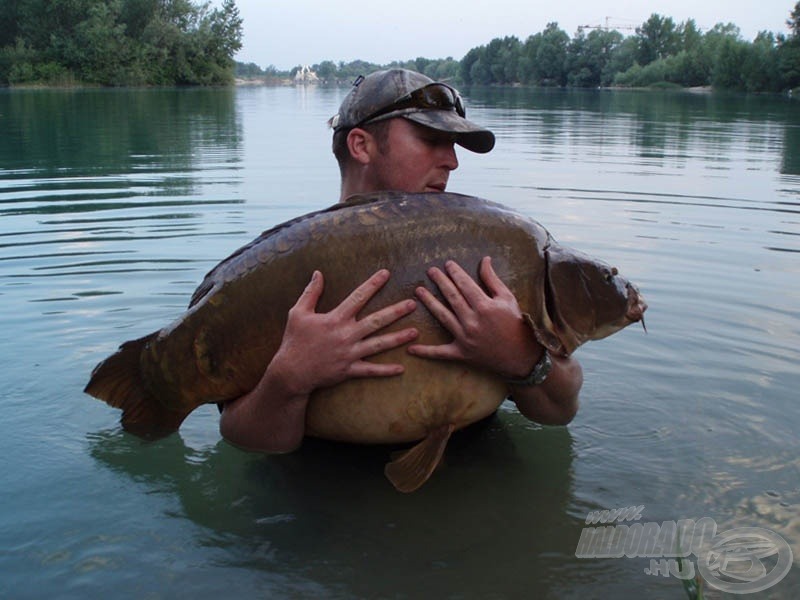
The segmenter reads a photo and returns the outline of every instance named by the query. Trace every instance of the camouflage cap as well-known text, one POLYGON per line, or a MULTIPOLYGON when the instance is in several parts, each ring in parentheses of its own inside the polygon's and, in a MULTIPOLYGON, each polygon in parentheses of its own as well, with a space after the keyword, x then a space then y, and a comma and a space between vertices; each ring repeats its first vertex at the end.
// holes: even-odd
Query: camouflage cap
MULTIPOLYGON (((435 130, 454 134, 455 142, 466 149, 479 153, 489 152, 494 147, 495 137, 492 132, 468 120, 457 111, 456 107, 443 108, 418 105, 400 106, 392 111, 391 106, 414 92, 437 82, 422 74, 407 69, 392 69, 372 73, 355 81, 351 90, 342 102, 338 113, 329 120, 329 125, 336 131, 350 129, 357 126, 397 117, 401 117, 435 130)), ((461 101, 457 91, 445 84, 440 84, 453 92, 454 98, 461 101)))

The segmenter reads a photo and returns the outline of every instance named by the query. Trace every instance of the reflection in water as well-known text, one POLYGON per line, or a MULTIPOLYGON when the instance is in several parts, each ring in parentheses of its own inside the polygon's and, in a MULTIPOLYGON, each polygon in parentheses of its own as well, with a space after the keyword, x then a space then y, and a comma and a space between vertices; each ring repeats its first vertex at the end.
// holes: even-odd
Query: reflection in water
POLYGON ((298 571, 313 580, 327 582, 349 595, 368 597, 384 594, 401 595, 427 590, 432 596, 447 595, 460 588, 465 573, 481 572, 483 577, 471 583, 471 595, 491 594, 501 580, 506 598, 534 586, 541 593, 560 589, 559 574, 572 560, 582 524, 567 514, 571 491, 572 440, 568 428, 535 428, 516 414, 504 413, 456 434, 447 448, 445 464, 421 490, 409 495, 397 493, 381 474, 391 448, 358 446, 308 439, 299 452, 282 456, 248 456, 222 442, 207 450, 197 452, 185 446, 178 435, 150 445, 121 432, 100 432, 89 437, 91 453, 96 460, 153 490, 178 496, 184 515, 213 532, 214 543, 231 548, 231 568, 241 559, 251 568, 298 571))
MULTIPOLYGON (((10 552, 0 553, 0 596, 9 588, 20 598, 35 578, 39 597, 418 597, 683 597, 678 579, 644 576, 648 560, 578 560, 574 554, 587 511, 643 504, 647 521, 712 517, 724 528, 764 525, 798 546, 797 394, 800 339, 798 125, 797 105, 780 98, 595 91, 470 89, 470 117, 495 129, 499 143, 488 156, 461 152, 450 188, 505 203, 537 219, 562 242, 609 260, 639 284, 650 304, 647 335, 632 329, 578 351, 586 376, 580 413, 569 428, 537 428, 504 407, 497 418, 451 440, 446 465, 422 490, 409 496, 396 493, 381 473, 389 451, 311 441, 297 454, 269 457, 247 454, 219 441, 217 411, 198 411, 177 435, 149 445, 117 431, 118 412, 82 394, 90 369, 122 340, 148 333, 181 312, 208 268, 266 228, 334 201, 337 176, 324 121, 334 113, 345 90, 284 88, 226 90, 0 90, 0 148, 0 328, 13 343, 4 344, 5 419, 0 424, 7 501, 0 522, 10 552)), ((798 574, 794 569, 775 591, 775 598, 797 598, 798 574)))
POLYGON ((18 286, 14 293, 33 302, 50 302, 96 295, 121 293, 99 278, 114 273, 148 273, 152 275, 201 271, 209 260, 195 252, 170 257, 167 248, 180 242, 189 250, 193 238, 207 240, 239 233, 241 226, 231 227, 226 213, 243 202, 230 191, 240 166, 243 138, 241 116, 236 113, 235 90, 12 90, 0 91, 0 119, 4 132, 0 139, 0 216, 2 222, 0 263, 8 268, 0 277, 18 286), (79 289, 89 276, 98 278, 97 288, 79 289))
POLYGON ((602 115, 622 114, 653 121, 685 123, 709 121, 726 123, 741 120, 782 123, 796 121, 797 103, 784 96, 755 96, 742 94, 670 92, 599 90, 595 91, 500 87, 476 87, 463 89, 469 97, 471 107, 489 106, 495 109, 533 110, 558 113, 562 111, 573 113, 587 112, 602 115))
POLYGON ((219 153, 237 148, 241 144, 242 134, 234 109, 235 91, 230 89, 206 90, 99 90, 17 90, 0 92, 0 112, 5 126, 0 151, 0 162, 5 170, 49 178, 48 186, 58 189, 64 182, 58 179, 60 174, 96 176, 107 174, 133 174, 153 168, 158 172, 192 170, 196 150, 215 147, 219 153))
MULTIPOLYGON (((198 90, 191 92, 179 90, 79 90, 73 91, 15 90, 0 94, 0 117, 4 126, 4 134, 0 140, 0 183, 0 215, 8 217, 41 214, 66 214, 139 208, 148 209, 147 218, 159 217, 157 208, 210 204, 208 200, 177 200, 196 192, 195 185, 201 178, 200 170, 236 168, 242 137, 241 126, 235 114, 233 90, 198 90)), ((112 221, 121 224, 137 216, 122 213, 112 221)), ((4 231, 15 230, 5 220, 4 231)), ((97 217, 97 223, 109 223, 97 217)))
POLYGON ((782 148, 783 162, 781 173, 800 175, 797 156, 800 152, 800 112, 797 101, 783 96, 758 96, 735 94, 598 90, 594 93, 583 90, 555 90, 528 88, 492 88, 474 87, 465 89, 470 105, 476 107, 489 106, 498 111, 498 121, 491 126, 502 131, 508 130, 515 137, 525 130, 530 134, 538 131, 540 136, 531 141, 553 146, 560 145, 562 135, 577 141, 586 139, 586 146, 600 144, 601 149, 610 142, 619 142, 636 148, 638 157, 647 158, 686 160, 698 156, 726 155, 740 143, 739 135, 746 136, 752 150, 760 151, 764 148, 782 148), (755 132, 755 124, 774 127, 775 131, 765 136, 762 131, 755 132), (531 129, 532 120, 539 120, 539 127, 531 129), (705 147, 699 152, 698 141, 705 147))
POLYGON ((783 156, 780 172, 787 175, 796 175, 800 176, 800 123, 795 123, 794 125, 785 127, 784 132, 783 149, 784 147, 783 156))

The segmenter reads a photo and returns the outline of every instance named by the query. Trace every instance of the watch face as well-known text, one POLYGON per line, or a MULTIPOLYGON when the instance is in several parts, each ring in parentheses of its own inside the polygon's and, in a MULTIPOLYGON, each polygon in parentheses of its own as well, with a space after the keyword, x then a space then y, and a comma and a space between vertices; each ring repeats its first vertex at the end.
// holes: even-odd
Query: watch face
POLYGON ((533 368, 527 378, 523 379, 510 379, 506 381, 512 385, 525 386, 537 385, 544 382, 552 369, 552 362, 548 352, 545 348, 543 355, 533 368))
POLYGON ((542 358, 536 366, 534 370, 534 384, 540 384, 544 382, 552 369, 552 362, 546 349, 542 358))

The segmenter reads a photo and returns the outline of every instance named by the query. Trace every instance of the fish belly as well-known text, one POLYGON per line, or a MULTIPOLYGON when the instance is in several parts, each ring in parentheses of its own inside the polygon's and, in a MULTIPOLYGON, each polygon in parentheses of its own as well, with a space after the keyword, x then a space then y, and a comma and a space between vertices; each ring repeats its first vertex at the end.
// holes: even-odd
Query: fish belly
POLYGON ((427 360, 409 356, 405 359, 399 355, 393 358, 405 364, 406 372, 400 377, 350 380, 333 388, 320 390, 314 393, 308 407, 306 421, 306 434, 326 439, 359 443, 397 443, 414 441, 426 437, 429 432, 443 425, 452 424, 457 430, 493 414, 507 395, 507 386, 498 378, 456 363, 427 360))

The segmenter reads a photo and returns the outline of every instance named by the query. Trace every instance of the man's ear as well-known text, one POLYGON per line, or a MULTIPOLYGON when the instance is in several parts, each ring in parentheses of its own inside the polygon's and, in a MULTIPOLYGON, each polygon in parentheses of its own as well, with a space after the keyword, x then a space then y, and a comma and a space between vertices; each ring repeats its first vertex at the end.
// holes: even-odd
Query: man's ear
POLYGON ((375 139, 370 133, 363 129, 357 127, 350 130, 347 137, 347 146, 352 159, 362 164, 368 164, 371 160, 373 154, 377 148, 375 139))

